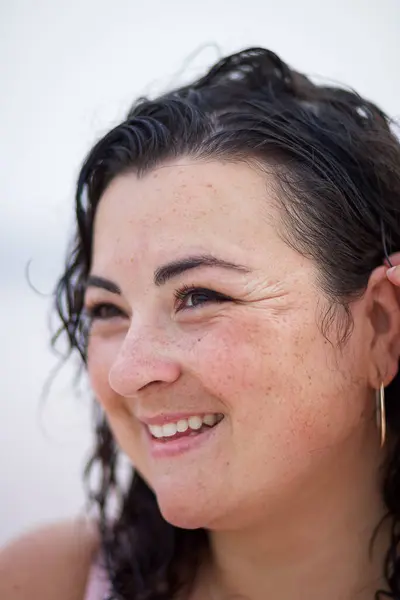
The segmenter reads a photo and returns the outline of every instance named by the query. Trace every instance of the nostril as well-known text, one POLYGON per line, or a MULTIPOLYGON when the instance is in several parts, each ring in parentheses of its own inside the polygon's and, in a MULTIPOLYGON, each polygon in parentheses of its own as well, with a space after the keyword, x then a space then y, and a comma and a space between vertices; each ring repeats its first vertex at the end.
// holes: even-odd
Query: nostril
POLYGON ((141 391, 147 389, 152 386, 159 384, 166 383, 160 380, 156 380, 147 383, 141 387, 138 391, 141 391))

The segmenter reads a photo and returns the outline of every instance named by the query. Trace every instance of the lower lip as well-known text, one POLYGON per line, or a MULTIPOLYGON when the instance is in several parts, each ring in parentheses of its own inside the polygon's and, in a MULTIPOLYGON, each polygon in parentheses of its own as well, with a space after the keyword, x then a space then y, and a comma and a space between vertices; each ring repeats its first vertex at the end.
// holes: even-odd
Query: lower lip
POLYGON ((210 443, 215 435, 220 426, 221 422, 199 434, 195 435, 182 437, 174 440, 161 442, 151 436, 146 426, 145 429, 146 435, 152 457, 157 458, 164 458, 178 456, 190 451, 198 448, 207 443, 210 443))

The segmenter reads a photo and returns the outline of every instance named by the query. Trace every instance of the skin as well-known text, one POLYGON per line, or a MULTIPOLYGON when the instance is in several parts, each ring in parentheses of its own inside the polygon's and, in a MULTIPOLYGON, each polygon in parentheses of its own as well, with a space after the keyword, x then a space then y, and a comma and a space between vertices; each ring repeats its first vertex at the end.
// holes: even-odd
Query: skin
MULTIPOLYGON (((345 346, 338 348, 334 326, 326 339, 319 326, 328 302, 316 285, 317 267, 285 244, 279 235, 280 221, 273 181, 248 165, 182 160, 161 166, 139 179, 132 173, 114 179, 100 201, 95 222, 92 274, 114 283, 120 294, 94 286, 88 287, 85 299, 87 309, 102 303, 101 317, 93 320, 88 349, 88 374, 94 391, 124 452, 153 488, 165 519, 182 527, 208 527, 212 553, 200 569, 191 600, 219 600, 233 593, 254 600, 270 597, 287 600, 298 597, 299 588, 308 600, 369 600, 380 585, 382 556, 389 543, 386 528, 380 530, 371 560, 368 551, 372 531, 382 515, 379 468, 384 458, 375 421, 375 390, 396 376, 399 354, 400 313, 394 288, 395 276, 383 266, 372 273, 365 295, 350 306, 355 328, 345 346), (224 417, 210 442, 177 457, 157 459, 150 455, 140 417, 182 412, 194 414, 220 412, 224 417), (194 268, 158 286, 154 284, 154 271, 167 262, 206 252, 246 268, 241 271, 212 266, 194 268), (173 293, 184 285, 208 288, 231 299, 215 303, 215 295, 190 295, 178 303, 173 293)), ((36 568, 37 577, 58 578, 57 572, 36 568)), ((93 556, 94 540, 88 535, 85 556, 93 556)), ((11 587, 6 588, 10 599, 28 598, 29 584, 24 595, 12 595, 11 587)), ((14 576, 21 561, 13 552, 14 576)), ((7 576, 9 581, 13 570, 8 560, 7 576)), ((54 548, 64 544, 54 537, 54 548)))
POLYGON ((79 519, 46 525, 35 531, 31 532, 12 542, 0 552, 0 598, 10 600, 30 600, 34 599, 47 600, 83 600, 89 571, 99 544, 97 527, 85 519, 79 519))
MULTIPOLYGON (((400 287, 400 253, 395 253, 391 257, 390 256, 393 267, 387 270, 387 276, 390 281, 397 287, 400 287)), ((399 296, 399 290, 397 293, 398 293, 399 296)))
POLYGON ((222 593, 245 593, 252 599, 265 598, 265 594, 288 599, 302 586, 309 598, 367 598, 376 587, 385 539, 377 544, 376 562, 368 560, 368 541, 382 513, 378 472, 382 457, 375 421, 375 391, 382 381, 386 386, 397 373, 399 314, 396 296, 382 266, 372 274, 366 294, 350 306, 355 326, 347 345, 339 350, 333 328, 330 341, 321 333, 320 320, 329 303, 317 286, 317 267, 285 244, 278 233, 280 222, 272 179, 247 165, 186 160, 164 165, 139 179, 132 173, 116 178, 103 195, 95 220, 92 273, 117 285, 121 294, 89 286, 85 305, 112 304, 92 324, 88 353, 88 373, 94 391, 107 416, 119 444, 155 491, 161 512, 168 521, 182 527, 205 527, 210 530, 213 552, 198 584, 199 594, 206 584, 218 599, 222 593), (192 414, 221 413, 225 416, 211 442, 177 457, 156 459, 149 452, 141 418, 180 412, 192 414), (245 267, 244 272, 208 266, 190 270, 157 287, 153 282, 154 272, 166 263, 204 252, 245 267), (218 303, 212 296, 190 296, 178 304, 173 293, 184 285, 206 288, 230 298, 218 303))

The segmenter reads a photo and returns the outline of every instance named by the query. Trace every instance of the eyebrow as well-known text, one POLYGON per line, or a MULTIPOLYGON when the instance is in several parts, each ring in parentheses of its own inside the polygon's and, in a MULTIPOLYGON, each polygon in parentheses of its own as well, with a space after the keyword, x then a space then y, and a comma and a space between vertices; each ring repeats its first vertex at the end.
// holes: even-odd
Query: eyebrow
MULTIPOLYGON (((190 270, 203 267, 216 267, 245 273, 249 273, 250 269, 242 265, 230 262, 216 257, 210 254, 204 254, 191 256, 168 263, 156 269, 154 273, 154 284, 159 287, 163 285, 170 280, 190 270)), ((102 277, 94 275, 90 275, 87 280, 86 284, 86 288, 91 287, 95 287, 103 289, 115 294, 121 295, 121 290, 118 285, 111 281, 102 277)))
POLYGON ((86 285, 86 289, 89 287, 94 287, 104 289, 114 294, 121 295, 121 290, 116 284, 109 280, 99 276, 94 275, 90 275, 87 280, 86 285))
POLYGON ((191 256, 171 262, 157 269, 154 275, 154 282, 156 286, 160 286, 164 284, 169 280, 189 270, 207 266, 215 267, 249 273, 250 270, 244 266, 220 259, 210 254, 199 255, 191 256))

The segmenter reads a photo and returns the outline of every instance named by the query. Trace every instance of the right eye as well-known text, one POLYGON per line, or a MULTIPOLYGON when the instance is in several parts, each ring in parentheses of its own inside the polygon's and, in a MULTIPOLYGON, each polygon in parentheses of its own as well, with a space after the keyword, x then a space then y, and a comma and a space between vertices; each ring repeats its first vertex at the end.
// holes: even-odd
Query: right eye
POLYGON ((117 317, 123 317, 124 315, 123 311, 115 305, 108 303, 98 303, 88 307, 85 310, 87 316, 89 317, 90 321, 99 320, 108 320, 117 317))

